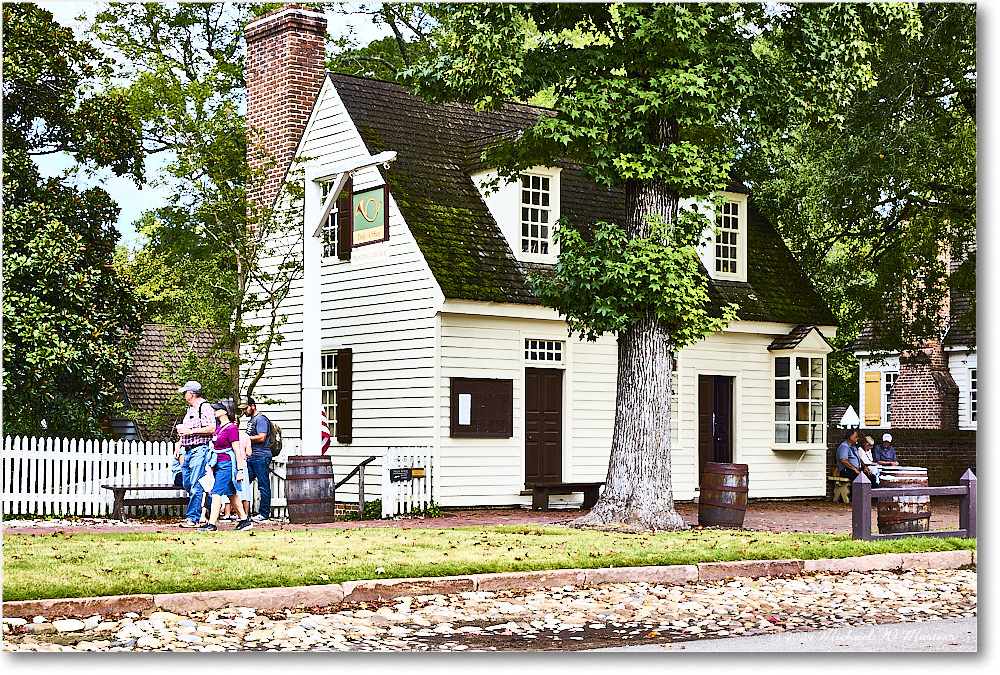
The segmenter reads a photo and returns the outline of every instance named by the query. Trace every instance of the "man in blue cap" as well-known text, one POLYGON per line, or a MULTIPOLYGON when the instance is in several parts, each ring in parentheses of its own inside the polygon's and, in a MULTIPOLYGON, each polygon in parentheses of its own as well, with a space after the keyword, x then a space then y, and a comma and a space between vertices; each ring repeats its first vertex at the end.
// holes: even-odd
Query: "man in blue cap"
POLYGON ((209 455, 209 443, 216 428, 216 422, 213 407, 202 397, 202 386, 196 381, 188 381, 178 391, 184 398, 189 407, 182 423, 175 426, 180 438, 180 446, 175 452, 175 457, 179 459, 183 457, 181 466, 183 486, 190 496, 185 519, 179 523, 179 527, 192 528, 199 527, 202 510, 202 501, 204 490, 199 480, 205 474, 205 465, 209 455))
POLYGON ((269 519, 271 495, 270 476, 271 449, 269 443, 269 436, 271 424, 267 417, 258 411, 255 400, 252 396, 248 396, 242 413, 249 418, 245 432, 250 436, 252 453, 247 462, 249 470, 247 480, 252 481, 256 480, 260 494, 258 512, 250 518, 255 522, 262 522, 269 519))

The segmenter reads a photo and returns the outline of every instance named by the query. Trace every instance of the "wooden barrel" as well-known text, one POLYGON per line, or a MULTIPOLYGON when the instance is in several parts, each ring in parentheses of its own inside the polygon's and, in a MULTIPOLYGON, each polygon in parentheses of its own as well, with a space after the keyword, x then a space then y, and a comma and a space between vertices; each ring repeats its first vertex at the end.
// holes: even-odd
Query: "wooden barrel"
POLYGON ((699 525, 742 528, 747 504, 748 482, 748 464, 709 463, 704 467, 701 479, 698 509, 699 525))
POLYGON ((285 489, 288 515, 290 523, 327 523, 335 521, 335 481, 330 457, 319 455, 290 455, 287 459, 287 465, 285 489))
MULTIPOLYGON (((894 533, 923 532, 929 531, 931 512, 929 495, 918 495, 914 496, 880 497, 877 500, 877 526, 880 534, 894 533)), ((920 467, 888 466, 883 468, 880 474, 880 488, 928 486, 927 469, 920 467)))

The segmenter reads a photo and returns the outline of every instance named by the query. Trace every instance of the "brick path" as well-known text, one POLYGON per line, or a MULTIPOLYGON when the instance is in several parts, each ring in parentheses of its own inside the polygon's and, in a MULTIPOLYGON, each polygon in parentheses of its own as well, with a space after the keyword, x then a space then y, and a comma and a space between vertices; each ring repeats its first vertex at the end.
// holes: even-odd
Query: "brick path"
MULTIPOLYGON (((745 529, 779 532, 787 532, 848 534, 851 530, 851 505, 821 500, 762 501, 749 503, 744 523, 745 529)), ((388 521, 344 522, 308 525, 277 523, 255 524, 254 529, 298 529, 379 527, 428 527, 439 528, 471 526, 538 524, 564 524, 581 514, 580 510, 572 509, 536 512, 518 508, 503 509, 448 510, 442 518, 407 519, 388 521)), ((107 519, 79 519, 75 521, 45 521, 29 525, 17 520, 4 521, 3 534, 30 534, 42 531, 89 532, 98 533, 111 532, 153 531, 173 528, 179 519, 131 520, 123 524, 107 519)), ((958 529, 958 499, 954 497, 933 497, 931 529, 958 529)), ((698 504, 677 503, 677 510, 688 525, 698 525, 698 504)), ((231 529, 236 523, 222 522, 219 529, 231 529)), ((873 508, 872 522, 877 521, 873 508)))

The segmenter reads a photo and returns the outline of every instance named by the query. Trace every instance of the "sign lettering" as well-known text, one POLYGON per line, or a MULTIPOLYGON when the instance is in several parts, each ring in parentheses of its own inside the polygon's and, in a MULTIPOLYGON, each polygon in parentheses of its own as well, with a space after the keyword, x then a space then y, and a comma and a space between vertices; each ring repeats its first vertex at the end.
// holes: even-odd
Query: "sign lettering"
POLYGON ((388 196, 388 186, 379 187, 352 193, 352 247, 385 241, 389 238, 388 218, 386 204, 388 196))
POLYGON ((390 482, 403 482, 412 480, 412 468, 395 468, 389 470, 390 478, 390 482))

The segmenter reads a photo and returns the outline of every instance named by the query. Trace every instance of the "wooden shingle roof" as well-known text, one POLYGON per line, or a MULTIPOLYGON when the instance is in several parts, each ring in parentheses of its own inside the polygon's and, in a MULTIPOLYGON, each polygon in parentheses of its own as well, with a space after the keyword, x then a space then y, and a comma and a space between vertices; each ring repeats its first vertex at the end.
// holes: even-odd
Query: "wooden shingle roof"
MULTIPOLYGON (((191 350, 201 358, 208 356, 220 338, 219 332, 214 329, 167 326, 147 323, 143 328, 139 345, 132 355, 132 365, 124 381, 124 395, 126 407, 130 410, 151 413, 162 409, 169 401, 178 399, 177 389, 184 383, 164 380, 161 376, 165 370, 178 366, 184 354, 191 350)), ((168 421, 157 428, 140 427, 143 437, 152 440, 169 437, 173 425, 168 421)))
MULTIPOLYGON (((472 106, 458 103, 429 104, 393 83, 331 73, 329 77, 372 155, 388 149, 399 153, 386 175, 392 195, 446 298, 536 304, 528 274, 539 266, 518 262, 469 175, 485 168, 479 156, 490 143, 531 126, 541 116, 552 112, 535 106, 508 104, 495 113, 476 112, 472 106)), ((751 202, 748 215, 748 282, 710 282, 710 295, 716 308, 727 302, 737 303, 739 319, 834 326, 837 322, 774 228, 751 202)), ((624 190, 600 187, 583 175, 580 165, 560 160, 555 163, 561 168, 560 213, 582 229, 599 221, 622 222, 624 215, 624 190)), ((729 189, 748 194, 745 186, 735 181, 729 189)))
POLYGON ((795 326, 788 334, 775 338, 768 347, 768 350, 782 350, 793 349, 799 346, 803 339, 815 329, 822 340, 832 349, 834 348, 822 334, 815 325, 802 324, 795 326))

